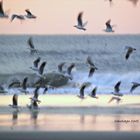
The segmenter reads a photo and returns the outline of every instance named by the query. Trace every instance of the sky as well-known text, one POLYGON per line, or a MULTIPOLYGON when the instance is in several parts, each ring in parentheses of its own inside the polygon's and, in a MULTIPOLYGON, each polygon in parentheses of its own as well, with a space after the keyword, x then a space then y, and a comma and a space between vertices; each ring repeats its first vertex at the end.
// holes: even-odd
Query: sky
POLYGON ((140 0, 113 0, 111 6, 108 0, 3 0, 3 4, 4 10, 9 12, 9 19, 0 19, 0 34, 107 34, 102 30, 105 29, 105 22, 109 19, 111 19, 111 24, 115 25, 115 34, 140 34, 140 0), (33 20, 26 19, 23 23, 16 19, 11 23, 10 20, 12 14, 20 14, 25 15, 25 9, 30 9, 33 14, 37 16, 37 19, 33 20), (88 29, 85 31, 78 30, 73 27, 77 22, 77 14, 82 11, 84 12, 83 17, 83 21, 88 21, 86 28, 88 29))

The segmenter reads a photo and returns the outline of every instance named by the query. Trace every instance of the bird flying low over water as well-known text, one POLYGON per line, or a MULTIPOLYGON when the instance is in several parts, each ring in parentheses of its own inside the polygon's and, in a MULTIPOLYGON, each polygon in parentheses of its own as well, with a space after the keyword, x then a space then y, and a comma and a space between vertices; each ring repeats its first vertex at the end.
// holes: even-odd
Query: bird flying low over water
POLYGON ((88 22, 83 23, 82 19, 83 13, 84 12, 80 12, 78 15, 77 20, 77 25, 73 26, 77 28, 78 29, 86 31, 84 30, 86 30, 85 26, 86 26, 88 22))
POLYGON ((82 84, 80 88, 80 95, 78 95, 79 98, 84 99, 85 98, 84 93, 85 88, 89 87, 91 84, 90 82, 86 82, 82 84))
POLYGON ((29 68, 33 69, 31 70, 38 71, 39 69, 39 67, 38 66, 41 59, 41 57, 38 57, 35 61, 34 59, 33 65, 35 66, 29 68))
POLYGON ((20 20, 22 23, 23 19, 24 21, 25 19, 24 15, 20 15, 14 14, 11 16, 11 23, 15 18, 20 20))
POLYGON ((18 109, 19 108, 18 105, 18 95, 16 94, 14 94, 12 100, 12 106, 11 104, 9 105, 10 107, 18 109))
POLYGON ((25 11, 27 14, 26 16, 25 14, 26 18, 31 19, 33 19, 38 18, 34 15, 33 15, 29 9, 25 9, 25 11))
POLYGON ((130 90, 131 93, 138 87, 140 86, 140 83, 134 82, 131 83, 133 84, 130 90))
POLYGON ((94 87, 96 88, 92 88, 94 89, 92 90, 90 96, 89 94, 90 97, 98 99, 97 95, 96 97, 97 87, 94 87))
POLYGON ((133 52, 134 51, 136 51, 136 49, 130 46, 126 46, 125 49, 127 49, 126 56, 125 54, 125 59, 128 60, 128 59, 133 52))
POLYGON ((113 28, 114 26, 115 25, 111 25, 111 19, 110 19, 104 24, 106 25, 106 29, 103 31, 108 32, 114 32, 113 28))
POLYGON ((27 42, 29 46, 30 52, 31 55, 38 52, 36 48, 35 50, 35 46, 34 46, 32 37, 30 37, 27 42))
POLYGON ((112 92, 113 95, 118 96, 122 96, 124 95, 120 93, 119 94, 120 90, 121 81, 119 81, 115 84, 114 88, 114 92, 112 92))
POLYGON ((1 0, 0 3, 0 18, 8 18, 9 17, 7 13, 5 11, 4 13, 3 4, 3 0, 1 0))

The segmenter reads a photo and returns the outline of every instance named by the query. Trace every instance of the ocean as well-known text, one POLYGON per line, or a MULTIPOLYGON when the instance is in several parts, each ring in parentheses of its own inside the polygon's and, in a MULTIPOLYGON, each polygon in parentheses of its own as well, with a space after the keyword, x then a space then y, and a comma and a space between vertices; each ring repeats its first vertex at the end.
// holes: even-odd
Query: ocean
MULTIPOLYGON (((42 61, 46 61, 45 74, 53 71, 57 71, 57 65, 62 62, 66 62, 64 69, 66 69, 71 63, 75 63, 76 67, 72 72, 73 78, 66 86, 55 88, 57 89, 50 89, 47 93, 54 94, 78 94, 80 85, 84 82, 90 82, 93 84, 85 91, 87 94, 96 86, 98 87, 97 92, 99 94, 110 94, 114 90, 114 86, 118 81, 122 81, 120 88, 120 92, 126 94, 132 94, 129 92, 133 81, 134 82, 140 82, 140 35, 114 35, 111 34, 107 35, 0 35, 0 83, 7 87, 8 82, 13 78, 23 79, 24 76, 28 76, 31 82, 30 76, 34 73, 29 67, 33 66, 33 61, 40 56, 42 61), (87 56, 90 56, 98 69, 89 79, 88 75, 89 69, 86 63, 87 56), (31 55, 29 51, 27 41, 29 37, 32 37, 35 48, 38 50, 38 54, 31 55), (125 60, 125 56, 126 52, 125 46, 131 46, 137 49, 132 54, 128 60, 125 60)), ((10 93, 14 93, 16 89, 6 89, 10 95, 10 93)), ((140 88, 138 88, 134 91, 133 95, 140 93, 140 88)), ((28 88, 29 91, 33 89, 28 88)), ((16 92, 18 92, 17 88, 16 92)))

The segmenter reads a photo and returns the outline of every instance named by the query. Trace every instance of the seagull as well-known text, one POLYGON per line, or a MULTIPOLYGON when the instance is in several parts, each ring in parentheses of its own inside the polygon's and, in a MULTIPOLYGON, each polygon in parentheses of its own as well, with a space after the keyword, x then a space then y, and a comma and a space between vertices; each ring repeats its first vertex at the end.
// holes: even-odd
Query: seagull
POLYGON ((4 13, 3 6, 3 0, 1 0, 0 3, 0 18, 8 18, 9 17, 6 13, 5 11, 4 13))
POLYGON ((125 54, 125 59, 128 60, 128 59, 133 52, 134 51, 136 51, 136 49, 130 46, 126 46, 125 48, 127 49, 126 56, 125 54))
POLYGON ((80 88, 80 95, 78 95, 79 98, 84 99, 85 98, 84 93, 85 88, 89 87, 91 84, 90 82, 85 82, 85 84, 84 82, 80 88))
POLYGON ((91 92, 90 96, 89 94, 90 97, 98 99, 97 95, 96 97, 97 87, 95 87, 91 92))
POLYGON ((23 17, 25 16, 21 15, 13 14, 11 17, 11 22, 16 18, 20 20, 21 22, 26 19, 23 17))
POLYGON ((21 83, 20 85, 20 81, 14 81, 8 85, 8 88, 12 88, 13 86, 16 87, 20 87, 21 83))
POLYGON ((88 63, 90 67, 95 67, 96 69, 96 67, 92 60, 90 56, 88 56, 86 61, 87 65, 88 63))
POLYGON ((140 86, 140 83, 134 82, 131 83, 133 84, 130 90, 131 93, 138 87, 140 86))
POLYGON ((121 81, 119 81, 115 84, 114 88, 114 92, 112 92, 113 95, 118 96, 122 96, 124 95, 120 93, 119 94, 120 90, 121 81))
POLYGON ((38 96, 39 96, 38 92, 40 88, 41 87, 37 86, 34 92, 34 96, 30 98, 31 100, 31 104, 29 105, 28 106, 29 109, 38 109, 38 103, 42 102, 39 100, 38 101, 38 96))
POLYGON ((95 70, 97 70, 97 68, 92 66, 90 66, 90 68, 89 72, 88 77, 92 77, 93 73, 94 75, 95 70))
POLYGON ((30 51, 30 54, 33 54, 38 52, 37 49, 35 49, 33 42, 33 41, 32 37, 30 37, 27 42, 30 48, 29 47, 30 51))
POLYGON ((41 59, 39 56, 33 63, 34 67, 30 67, 32 70, 37 71, 38 71, 38 66, 41 59))
POLYGON ((58 70, 61 74, 62 73, 64 72, 63 69, 63 68, 65 64, 65 62, 63 62, 59 64, 58 66, 58 70))
POLYGON ((119 104, 122 99, 118 97, 112 97, 109 101, 108 103, 110 103, 115 100, 117 104, 118 103, 119 104))
POLYGON ((26 16, 25 14, 26 18, 31 19, 33 19, 38 18, 34 15, 33 15, 29 9, 25 9, 25 11, 27 14, 26 16))
POLYGON ((109 24, 111 23, 111 19, 110 19, 104 24, 106 25, 106 29, 103 31, 108 32, 114 32, 113 27, 114 25, 109 24))
POLYGON ((83 23, 82 19, 83 13, 84 12, 80 12, 78 15, 77 19, 78 25, 73 26, 77 28, 78 29, 86 31, 84 30, 86 30, 85 26, 86 26, 88 22, 83 23))
POLYGON ((43 74, 46 63, 45 61, 43 62, 42 63, 39 68, 38 73, 39 71, 39 76, 42 76, 43 74))
POLYGON ((16 94, 14 94, 12 100, 12 106, 11 104, 9 105, 10 107, 18 109, 19 108, 18 105, 18 95, 16 94))

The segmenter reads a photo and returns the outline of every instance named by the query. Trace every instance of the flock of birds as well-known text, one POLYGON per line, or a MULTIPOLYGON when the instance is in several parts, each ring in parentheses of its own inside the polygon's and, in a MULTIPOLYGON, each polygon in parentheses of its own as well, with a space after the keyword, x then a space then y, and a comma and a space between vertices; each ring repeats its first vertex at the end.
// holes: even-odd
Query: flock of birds
MULTIPOLYGON (((31 109, 36 109, 38 108, 38 104, 41 102, 38 98, 39 94, 38 92, 41 86, 44 76, 44 69, 46 65, 46 61, 43 61, 39 67, 40 60, 41 62, 41 57, 38 57, 33 63, 33 67, 30 67, 32 70, 37 72, 37 74, 40 78, 34 91, 34 96, 30 98, 31 100, 31 104, 27 107, 31 109)), ((114 92, 111 93, 114 95, 109 101, 109 103, 115 100, 119 103, 123 94, 120 93, 120 89, 121 81, 118 81, 114 87, 114 92)), ((12 22, 15 18, 20 20, 21 21, 25 20, 25 18, 31 19, 35 19, 38 17, 31 13, 32 12, 28 9, 25 10, 26 14, 27 15, 22 15, 14 14, 11 16, 11 20, 12 22)), ((63 62, 58 65, 58 72, 68 77, 72 80, 71 70, 76 66, 74 65, 76 64, 72 63, 71 64, 67 69, 67 71, 64 71, 63 68, 65 64, 65 62, 63 62)), ((85 28, 88 22, 83 22, 83 12, 81 12, 78 14, 77 21, 77 25, 74 25, 75 28, 85 31, 87 29, 85 28)), ((21 82, 13 82, 9 84, 8 88, 14 87, 12 86, 14 85, 18 85, 22 87, 21 92, 27 94, 27 85, 28 77, 25 77, 23 81, 21 82)), ((88 77, 92 77, 95 71, 98 70, 98 69, 93 62, 90 56, 88 56, 86 62, 89 66, 89 72, 88 77)), ((84 90, 92 84, 88 82, 86 82, 81 85, 79 95, 77 96, 81 99, 84 99, 85 97, 84 90)), ((33 54, 38 53, 38 50, 35 48, 32 37, 30 37, 27 42, 29 46, 30 54, 33 55, 33 54)), ((110 19, 104 24, 106 25, 106 29, 103 30, 106 32, 114 32, 114 29, 113 29, 115 25, 111 25, 111 19, 110 19)), ((19 108, 18 103, 18 95, 16 94, 14 94, 12 100, 12 104, 8 106, 10 106, 13 108, 19 108)), ((9 17, 7 13, 4 11, 3 6, 3 1, 0 1, 0 18, 7 18, 9 17)), ((127 50, 125 55, 125 59, 128 60, 130 56, 136 49, 130 46, 127 46, 126 48, 127 50)), ((97 99, 98 99, 98 96, 96 95, 97 89, 95 86, 91 92, 90 97, 97 99)), ((133 82, 132 84, 133 84, 130 90, 131 93, 138 87, 140 86, 140 83, 133 82)), ((45 94, 48 89, 48 87, 47 85, 44 89, 43 94, 45 94)), ((108 0, 111 2, 112 2, 112 0, 108 0)), ((3 88, 1 87, 0 87, 1 89, 3 88)))

